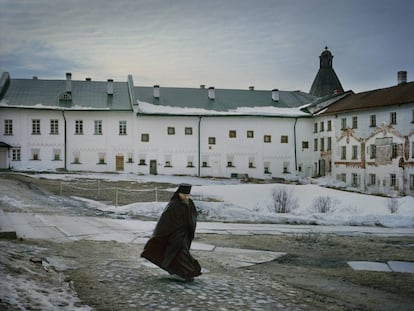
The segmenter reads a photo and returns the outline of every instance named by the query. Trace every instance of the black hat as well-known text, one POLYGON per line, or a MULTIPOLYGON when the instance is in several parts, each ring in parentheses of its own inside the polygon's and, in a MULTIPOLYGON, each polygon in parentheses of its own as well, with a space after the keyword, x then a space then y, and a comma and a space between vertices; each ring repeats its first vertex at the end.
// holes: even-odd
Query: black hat
POLYGON ((192 185, 185 183, 181 183, 178 188, 177 191, 178 193, 189 194, 191 190, 192 185))

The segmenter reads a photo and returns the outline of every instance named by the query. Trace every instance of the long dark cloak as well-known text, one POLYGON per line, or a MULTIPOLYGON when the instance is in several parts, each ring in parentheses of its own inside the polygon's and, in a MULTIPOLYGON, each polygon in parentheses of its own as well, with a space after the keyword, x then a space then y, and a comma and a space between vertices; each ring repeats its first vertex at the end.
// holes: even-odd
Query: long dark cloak
POLYGON ((171 274, 176 274, 186 279, 190 279, 201 274, 201 268, 198 262, 191 255, 189 251, 195 233, 197 217, 197 212, 193 202, 190 198, 187 203, 179 199, 177 192, 175 193, 164 210, 158 222, 152 236, 145 246, 141 256, 147 259, 171 274))

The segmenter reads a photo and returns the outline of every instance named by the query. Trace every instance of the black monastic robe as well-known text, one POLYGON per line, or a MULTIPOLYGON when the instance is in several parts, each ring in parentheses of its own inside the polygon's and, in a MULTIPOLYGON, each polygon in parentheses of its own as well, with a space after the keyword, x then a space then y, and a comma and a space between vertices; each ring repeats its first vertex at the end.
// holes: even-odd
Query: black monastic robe
POLYGON ((171 199, 162 214, 158 222, 151 238, 146 244, 141 256, 147 259, 168 272, 182 277, 189 280, 196 276, 201 275, 201 268, 197 260, 192 257, 189 251, 195 233, 197 217, 197 212, 193 201, 189 198, 188 203, 182 202, 176 193, 171 199))

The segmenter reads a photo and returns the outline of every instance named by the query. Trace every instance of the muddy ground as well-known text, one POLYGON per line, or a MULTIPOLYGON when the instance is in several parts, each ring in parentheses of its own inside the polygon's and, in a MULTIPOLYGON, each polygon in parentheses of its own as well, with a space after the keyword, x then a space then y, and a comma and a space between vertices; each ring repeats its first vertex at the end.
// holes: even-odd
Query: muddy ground
MULTIPOLYGON (((213 299, 201 307, 195 301, 180 304, 164 305, 165 309, 178 310, 253 310, 253 305, 245 305, 237 306, 232 303, 232 295, 246 295, 246 291, 262 292, 280 302, 280 310, 411 310, 414 303, 414 275, 406 273, 354 271, 347 265, 347 261, 367 261, 386 262, 391 260, 414 261, 414 241, 412 237, 379 237, 326 235, 314 232, 307 234, 245 236, 200 234, 196 235, 196 241, 221 246, 282 252, 288 253, 275 261, 244 268, 223 267, 204 251, 193 252, 203 267, 207 269, 206 279, 196 282, 189 287, 180 284, 182 291, 188 291, 189 295, 180 297, 185 300, 191 295, 200 300, 206 299, 202 293, 204 286, 206 294, 219 295, 220 286, 231 287, 221 299, 220 308, 213 299), (237 292, 236 287, 244 288, 244 292, 237 292)), ((82 302, 98 310, 156 310, 161 296, 164 302, 177 293, 161 290, 171 288, 166 285, 162 275, 144 269, 137 264, 140 248, 135 245, 107 242, 83 241, 59 244, 43 241, 29 241, 9 240, 2 243, 3 248, 13 249, 12 256, 8 251, 3 252, 2 257, 17 257, 32 268, 35 263, 29 261, 33 254, 27 251, 26 245, 39 247, 41 251, 37 255, 43 257, 56 257, 70 259, 73 267, 64 271, 63 283, 70 283, 82 302), (153 298, 147 291, 150 286, 161 288, 153 298), (145 299, 133 299, 141 293, 146 293, 145 299)), ((54 213, 53 203, 47 206, 41 202, 52 195, 59 197, 59 182, 43 179, 36 179, 19 175, 2 175, 0 177, 0 191, 7 191, 10 196, 16 195, 28 202, 19 212, 29 212, 31 205, 37 207, 34 212, 54 213), (20 189, 13 194, 12 189, 20 189)), ((175 185, 163 184, 132 184, 128 182, 111 182, 111 186, 127 187, 170 188, 175 185)), ((95 213, 74 205, 58 212, 89 215, 95 213)), ((267 308, 254 305, 257 310, 279 310, 278 305, 268 304, 267 308)), ((0 307, 6 310, 18 310, 4 302, 0 301, 0 307)), ((4 263, 2 274, 11 269, 14 274, 16 269, 4 263)), ((1 209, 8 211, 14 210, 6 204, 0 204, 1 209)), ((126 198, 123 204, 130 203, 126 198)), ((83 196, 79 192, 75 196, 83 196)))

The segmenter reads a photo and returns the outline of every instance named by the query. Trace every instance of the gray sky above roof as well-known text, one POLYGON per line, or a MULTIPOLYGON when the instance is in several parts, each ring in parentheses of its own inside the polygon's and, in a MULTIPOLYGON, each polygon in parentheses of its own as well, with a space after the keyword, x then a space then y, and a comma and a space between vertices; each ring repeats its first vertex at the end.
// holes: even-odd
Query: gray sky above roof
POLYGON ((196 87, 201 84, 219 88, 244 89, 253 84, 257 89, 272 89, 308 91, 319 68, 319 56, 326 44, 334 56, 333 67, 345 90, 351 89, 358 92, 397 84, 397 70, 408 70, 408 81, 414 72, 414 61, 412 54, 414 43, 412 39, 414 2, 410 0, 288 0, 226 0, 177 0, 173 2, 161 0, 91 0, 87 1, 45 0, 28 1, 0 0, 0 71, 10 71, 12 78, 29 78, 36 75, 40 78, 61 79, 67 71, 73 72, 73 78, 82 80, 86 77, 103 81, 109 78, 125 82, 127 74, 133 74, 136 85, 155 85, 181 87, 196 87))

